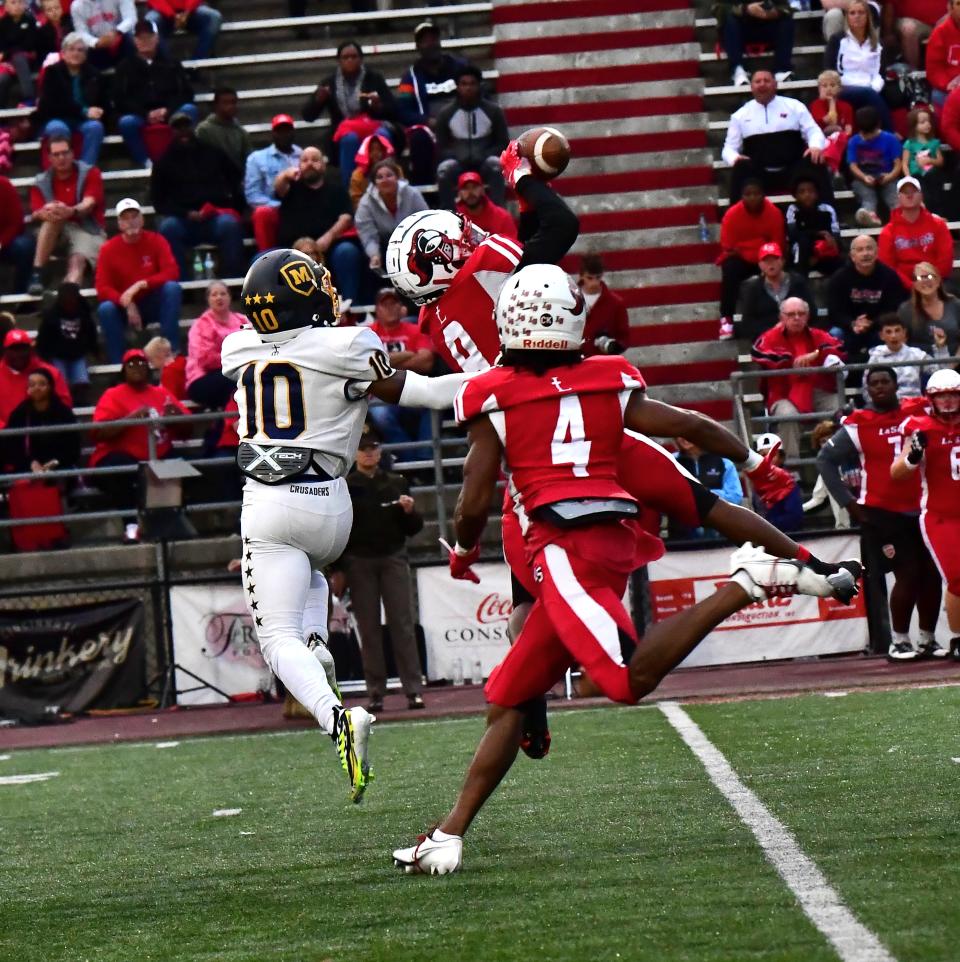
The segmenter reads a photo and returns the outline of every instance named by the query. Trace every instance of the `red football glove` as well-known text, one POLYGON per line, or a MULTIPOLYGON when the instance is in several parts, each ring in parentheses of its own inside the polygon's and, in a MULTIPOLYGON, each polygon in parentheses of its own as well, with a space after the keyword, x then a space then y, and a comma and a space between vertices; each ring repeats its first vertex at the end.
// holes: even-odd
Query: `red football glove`
POLYGON ((781 448, 779 442, 768 451, 759 465, 751 471, 745 472, 753 485, 755 490, 765 507, 769 508, 781 501, 789 494, 796 484, 791 474, 776 464, 774 459, 781 448))
POLYGON ((533 173, 529 159, 521 157, 519 145, 516 140, 511 140, 500 156, 500 163, 506 185, 515 191, 518 180, 533 173))
POLYGON ((459 554, 441 537, 440 544, 448 550, 448 555, 451 577, 457 580, 468 580, 479 585, 480 577, 472 570, 471 565, 479 561, 480 549, 479 543, 465 554, 459 554))

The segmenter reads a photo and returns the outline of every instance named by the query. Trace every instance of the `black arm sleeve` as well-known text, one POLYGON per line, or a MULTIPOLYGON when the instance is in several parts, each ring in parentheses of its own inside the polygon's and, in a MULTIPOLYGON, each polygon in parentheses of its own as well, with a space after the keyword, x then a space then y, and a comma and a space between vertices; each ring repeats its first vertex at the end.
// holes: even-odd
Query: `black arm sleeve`
POLYGON ((579 220, 562 198, 545 183, 531 175, 521 179, 517 186, 517 193, 529 208, 520 218, 519 237, 524 246, 524 253, 517 269, 536 263, 558 263, 575 242, 579 232, 579 220))
POLYGON ((816 458, 816 467, 828 491, 841 507, 845 507, 855 500, 850 488, 841 478, 841 467, 857 457, 857 450, 846 428, 840 428, 821 449, 816 458))

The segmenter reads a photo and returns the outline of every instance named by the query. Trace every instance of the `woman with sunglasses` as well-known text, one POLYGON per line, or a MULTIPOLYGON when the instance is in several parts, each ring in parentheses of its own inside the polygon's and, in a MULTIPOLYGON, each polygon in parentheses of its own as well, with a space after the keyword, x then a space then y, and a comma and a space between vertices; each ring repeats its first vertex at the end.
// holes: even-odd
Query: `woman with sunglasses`
POLYGON ((913 282, 910 298, 900 306, 899 315, 908 330, 911 345, 924 349, 934 357, 956 356, 960 339, 960 301, 944 289, 940 273, 934 265, 924 260, 916 264, 912 273, 913 282))

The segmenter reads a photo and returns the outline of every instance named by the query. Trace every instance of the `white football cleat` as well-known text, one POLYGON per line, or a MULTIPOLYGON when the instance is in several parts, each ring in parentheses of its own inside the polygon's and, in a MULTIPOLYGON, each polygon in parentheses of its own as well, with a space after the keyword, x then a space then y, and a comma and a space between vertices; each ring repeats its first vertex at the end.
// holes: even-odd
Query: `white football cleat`
POLYGON ((360 706, 347 710, 337 705, 334 709, 334 721, 331 736, 339 756, 342 767, 347 774, 350 785, 350 800, 358 805, 373 775, 369 762, 368 745, 370 729, 377 718, 360 706))
POLYGON ((306 645, 312 652, 325 671, 329 685, 339 701, 343 702, 341 693, 337 684, 336 675, 335 659, 319 633, 313 632, 306 639, 306 645))
POLYGON ((783 559, 767 553, 762 547, 756 547, 748 541, 731 555, 731 579, 738 584, 756 601, 799 594, 818 597, 830 597, 847 604, 860 592, 857 583, 863 568, 858 561, 849 560, 830 566, 833 570, 828 574, 819 574, 807 565, 797 559, 783 559))
POLYGON ((417 844, 411 847, 393 851, 394 864, 404 870, 406 874, 418 874, 442 875, 459 871, 462 867, 462 852, 463 842, 462 837, 440 833, 443 837, 439 839, 434 837, 439 831, 435 829, 426 834, 419 836, 417 844))

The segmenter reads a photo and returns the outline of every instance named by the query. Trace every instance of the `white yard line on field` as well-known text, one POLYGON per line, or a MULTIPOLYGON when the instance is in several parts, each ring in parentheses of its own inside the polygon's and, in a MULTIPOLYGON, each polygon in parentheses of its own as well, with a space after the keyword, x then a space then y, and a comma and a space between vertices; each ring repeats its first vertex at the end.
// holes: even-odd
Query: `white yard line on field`
POLYGON ((743 783, 724 756, 710 741, 699 727, 677 703, 663 702, 657 706, 705 768, 711 780, 757 839, 765 855, 789 888, 810 920, 832 945, 843 962, 896 962, 894 957, 873 933, 856 918, 811 859, 805 855, 790 832, 743 783))
POLYGON ((58 776, 59 772, 54 771, 52 772, 47 772, 4 776, 0 776, 0 785, 21 785, 45 781, 58 776))

